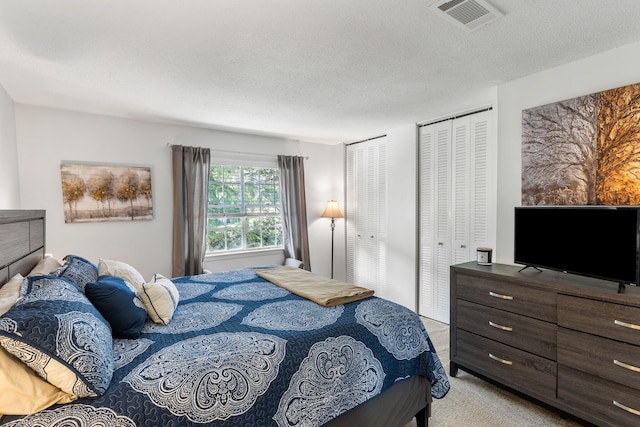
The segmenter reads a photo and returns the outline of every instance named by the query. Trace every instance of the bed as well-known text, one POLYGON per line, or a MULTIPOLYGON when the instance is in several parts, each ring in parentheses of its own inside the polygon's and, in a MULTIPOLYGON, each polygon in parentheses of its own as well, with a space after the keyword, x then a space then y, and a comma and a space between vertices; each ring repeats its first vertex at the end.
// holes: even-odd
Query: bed
POLYGON ((0 349, 49 379, 45 384, 58 381, 65 395, 54 404, 29 415, 2 415, 0 424, 10 426, 76 425, 143 426, 402 426, 416 416, 418 426, 428 425, 431 397, 443 398, 450 388, 447 376, 419 317, 403 307, 375 296, 331 307, 323 307, 258 277, 256 270, 268 270, 271 266, 167 279, 159 276, 142 286, 146 304, 134 304, 145 311, 143 324, 136 313, 136 330, 116 324, 127 316, 106 312, 94 294, 102 277, 122 279, 134 293, 136 289, 124 270, 109 270, 109 276, 97 275, 107 263, 98 266, 75 254, 53 275, 28 275, 45 260, 45 211, 0 211, 0 286, 19 274, 28 277, 21 287, 21 300, 0 318, 0 349), (145 286, 163 291, 169 297, 155 302, 145 286), (92 354, 74 359, 77 345, 92 349, 92 354), (50 345, 57 353, 45 363, 38 360, 50 345), (48 310, 54 310, 56 322, 48 321, 48 310), (92 333, 79 339, 72 330, 92 333), (61 320, 73 315, 73 321, 61 320))

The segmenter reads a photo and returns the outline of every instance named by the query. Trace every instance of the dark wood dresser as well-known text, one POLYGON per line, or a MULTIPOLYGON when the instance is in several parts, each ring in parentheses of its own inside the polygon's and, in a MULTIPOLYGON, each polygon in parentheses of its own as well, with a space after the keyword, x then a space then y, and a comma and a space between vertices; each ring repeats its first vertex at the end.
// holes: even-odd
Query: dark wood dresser
POLYGON ((529 268, 519 272, 521 267, 497 264, 484 266, 472 262, 451 266, 451 322, 450 326, 451 376, 456 376, 458 369, 480 375, 596 425, 607 426, 640 426, 640 287, 627 286, 624 293, 618 293, 618 284, 610 282, 551 271, 529 268))

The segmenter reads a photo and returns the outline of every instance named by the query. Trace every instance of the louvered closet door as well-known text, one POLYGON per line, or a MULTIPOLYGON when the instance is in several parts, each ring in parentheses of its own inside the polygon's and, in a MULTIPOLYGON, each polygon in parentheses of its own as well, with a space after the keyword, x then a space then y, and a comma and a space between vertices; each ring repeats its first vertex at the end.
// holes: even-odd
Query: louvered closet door
POLYGON ((435 269, 434 262, 434 233, 435 211, 435 171, 433 167, 435 155, 435 130, 433 126, 420 128, 419 143, 419 186, 420 202, 419 206, 420 212, 419 220, 420 226, 419 233, 419 290, 418 313, 424 316, 433 318, 435 301, 434 292, 434 282, 433 277, 435 269))
POLYGON ((490 126, 491 112, 482 112, 420 128, 420 197, 419 314, 449 324, 449 265, 475 260, 475 249, 480 246, 495 247, 495 203, 492 191, 495 186, 491 173, 493 155, 490 146, 490 126))
POLYGON ((448 281, 450 260, 450 170, 451 126, 449 122, 444 122, 421 128, 420 133, 420 192, 421 196, 420 205, 421 212, 420 237, 420 291, 419 312, 423 315, 444 322, 449 323, 449 285, 448 281))
POLYGON ((367 262, 367 270, 368 276, 367 285, 376 291, 376 295, 384 298, 388 296, 387 281, 387 150, 386 137, 373 141, 367 149, 368 153, 367 160, 367 176, 368 186, 367 190, 368 204, 367 209, 369 213, 367 224, 367 235, 369 254, 367 262))
POLYGON ((490 155, 489 138, 490 112, 483 112, 457 119, 452 121, 454 154, 452 166, 453 186, 452 259, 455 264, 475 260, 475 251, 477 247, 494 247, 495 243, 495 210, 492 206, 492 189, 490 185, 490 155))
POLYGON ((471 174, 470 141, 470 116, 466 116, 452 121, 453 140, 452 138, 453 150, 452 173, 453 184, 452 207, 452 259, 454 264, 470 261, 471 252, 470 243, 470 221, 471 199, 470 178, 471 174))
POLYGON ((452 167, 453 185, 453 221, 452 226, 453 246, 453 263, 461 263, 474 260, 476 255, 475 251, 477 247, 494 247, 494 222, 491 205, 491 197, 489 159, 489 112, 475 114, 458 119, 452 121, 454 155, 452 167))
POLYGON ((366 235, 366 228, 368 220, 367 209, 368 202, 367 193, 368 188, 366 156, 367 152, 366 147, 360 144, 355 144, 347 147, 347 213, 346 217, 347 225, 347 280, 352 283, 364 285, 368 281, 366 266, 369 255, 367 240, 362 237, 366 235))
POLYGON ((350 283, 356 283, 356 272, 355 263, 356 245, 357 217, 355 214, 359 209, 357 197, 358 193, 355 186, 357 173, 356 168, 356 161, 357 153, 354 146, 347 146, 345 156, 346 160, 345 171, 347 192, 346 193, 345 219, 346 233, 346 280, 350 283))
POLYGON ((372 286, 378 296, 383 297, 388 297, 387 287, 388 283, 387 276, 387 165, 387 149, 386 138, 375 141, 375 148, 372 161, 373 165, 372 171, 373 179, 374 183, 369 193, 376 202, 369 205, 374 211, 373 232, 370 244, 374 246, 372 261, 369 265, 369 270, 372 274, 371 281, 372 286))
POLYGON ((380 296, 385 296, 387 287, 386 267, 387 251, 387 154, 386 138, 373 140, 348 146, 346 150, 347 212, 347 281, 372 289, 380 296))
POLYGON ((470 162, 470 171, 471 181, 470 186, 472 190, 471 205, 472 219, 469 232, 471 253, 469 259, 475 259, 475 247, 488 247, 495 248, 496 238, 496 211, 494 199, 495 186, 492 179, 492 173, 494 165, 490 141, 491 112, 484 112, 469 116, 471 156, 474 160, 470 162))

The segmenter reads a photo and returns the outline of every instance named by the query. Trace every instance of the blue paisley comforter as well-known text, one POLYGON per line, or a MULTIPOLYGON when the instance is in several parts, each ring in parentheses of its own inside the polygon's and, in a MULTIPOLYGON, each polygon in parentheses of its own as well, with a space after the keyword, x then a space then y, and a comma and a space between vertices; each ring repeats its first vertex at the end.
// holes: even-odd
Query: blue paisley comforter
POLYGON ((426 376, 433 381, 432 396, 440 399, 448 392, 449 383, 445 372, 419 317, 400 305, 374 297, 344 305, 326 308, 299 297, 256 276, 253 268, 227 272, 177 278, 173 280, 180 293, 180 302, 171 322, 166 326, 147 322, 140 339, 113 339, 115 370, 110 386, 104 395, 94 399, 80 399, 70 404, 58 405, 27 417, 3 417, 5 425, 46 426, 62 425, 147 426, 189 426, 193 425, 234 426, 319 426, 384 391, 395 383, 414 375, 426 376))

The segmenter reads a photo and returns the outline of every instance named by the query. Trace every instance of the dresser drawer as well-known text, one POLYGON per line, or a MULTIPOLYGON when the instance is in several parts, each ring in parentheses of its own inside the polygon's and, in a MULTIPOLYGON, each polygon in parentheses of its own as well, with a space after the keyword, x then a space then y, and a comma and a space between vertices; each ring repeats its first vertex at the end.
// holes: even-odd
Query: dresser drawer
POLYGON ((640 425, 640 391, 600 379, 589 374, 558 365, 558 400, 574 409, 573 413, 591 422, 601 426, 619 427, 640 425))
POLYGON ((558 325, 563 327, 593 334, 619 341, 640 345, 640 307, 630 306, 559 294, 558 299, 558 325))
POLYGON ((640 390, 640 347, 570 330, 559 328, 558 335, 558 363, 599 377, 603 379, 619 383, 635 389, 640 390))
POLYGON ((463 299, 480 304, 554 323, 556 322, 556 293, 522 285, 513 282, 502 280, 468 276, 461 274, 457 274, 457 297, 463 299))
POLYGON ((522 350, 527 351, 552 360, 556 360, 557 325, 509 312, 458 299, 456 302, 457 306, 455 323, 457 327, 522 350))
POLYGON ((528 353, 466 331, 457 329, 457 350, 454 362, 483 375, 498 381, 507 386, 539 398, 550 399, 555 399, 556 393, 556 362, 528 353))

